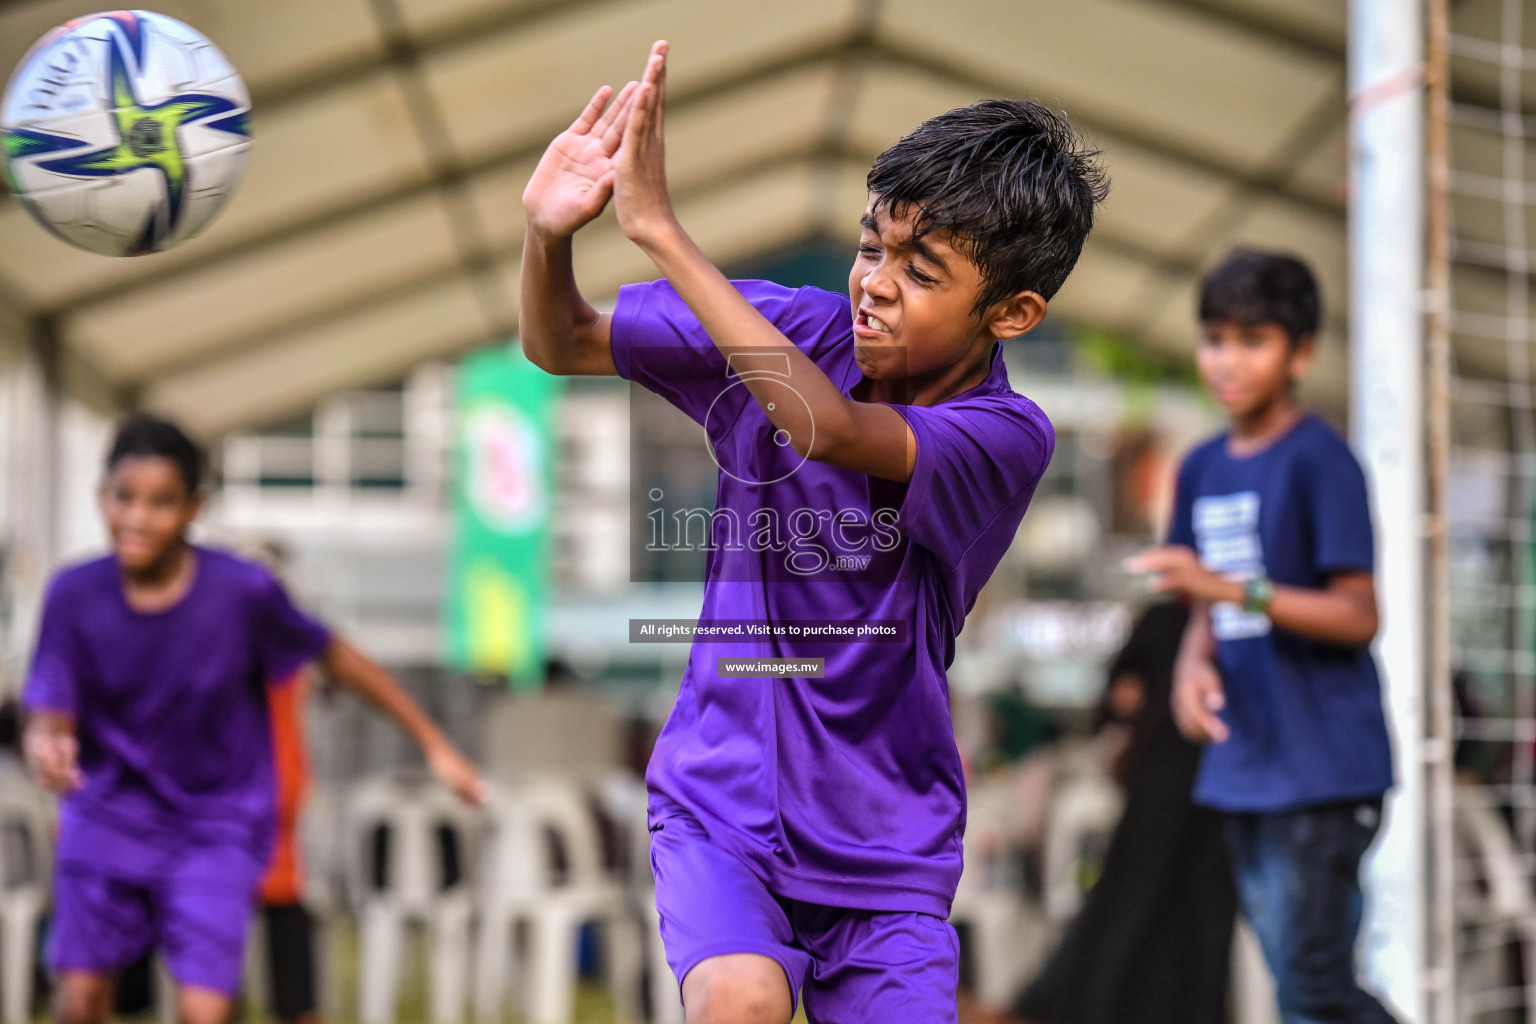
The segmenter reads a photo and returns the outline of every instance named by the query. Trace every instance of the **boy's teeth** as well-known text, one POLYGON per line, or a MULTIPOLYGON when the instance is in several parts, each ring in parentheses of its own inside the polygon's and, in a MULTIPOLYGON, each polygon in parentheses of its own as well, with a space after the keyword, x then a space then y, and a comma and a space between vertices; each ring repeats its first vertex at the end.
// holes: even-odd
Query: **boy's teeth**
POLYGON ((867 317, 867 321, 870 327, 876 330, 889 333, 889 328, 880 319, 871 315, 867 317))

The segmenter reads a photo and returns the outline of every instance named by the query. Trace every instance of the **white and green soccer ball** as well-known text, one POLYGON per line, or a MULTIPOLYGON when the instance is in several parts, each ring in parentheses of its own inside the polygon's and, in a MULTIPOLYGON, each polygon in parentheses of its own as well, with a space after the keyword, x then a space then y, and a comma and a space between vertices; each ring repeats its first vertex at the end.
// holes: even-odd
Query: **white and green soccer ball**
POLYGON ((249 151, 249 97, 241 78, 226 57, 202 33, 174 19, 139 9, 105 12, 75 19, 44 35, 17 67, 0 102, 0 137, 7 185, 41 225, 62 239, 96 253, 123 257, 165 250, 201 232, 211 221, 238 185, 249 151))

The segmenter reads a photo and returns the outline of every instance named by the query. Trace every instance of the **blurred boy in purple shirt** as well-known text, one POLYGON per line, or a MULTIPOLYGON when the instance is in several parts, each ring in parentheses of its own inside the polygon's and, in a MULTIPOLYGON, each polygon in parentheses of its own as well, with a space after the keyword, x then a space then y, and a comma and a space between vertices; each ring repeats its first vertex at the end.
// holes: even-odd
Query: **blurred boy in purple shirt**
POLYGON ((932 119, 876 160, 848 296, 757 282, 729 282, 702 254, 675 219, 665 183, 662 122, 666 44, 656 44, 643 77, 612 100, 606 87, 550 146, 523 195, 529 224, 522 269, 521 336, 526 355, 551 373, 621 375, 664 397, 701 424, 721 471, 709 537, 703 619, 781 625, 788 620, 899 624, 894 636, 811 639, 787 633, 695 642, 676 706, 658 741, 648 772, 652 858, 664 942, 691 1024, 787 1023, 802 992, 810 1021, 949 1022, 956 1020, 957 942, 946 920, 960 868, 965 788, 947 707, 946 669, 964 618, 1012 539, 1054 447, 1053 429, 1039 408, 1010 389, 997 342, 1031 331, 1074 264, 1107 186, 1093 158, 1061 117, 1031 102, 989 101, 932 119), (612 315, 600 315, 582 298, 573 274, 571 236, 612 199, 623 231, 648 254, 667 280, 623 289, 612 315))
POLYGON ((230 1017, 258 883, 272 850, 276 800, 266 687, 269 680, 290 678, 302 663, 313 660, 389 714, 420 744, 437 776, 468 801, 480 799, 480 776, 384 670, 293 605, 276 578, 257 564, 188 541, 186 532, 200 510, 202 455, 174 424, 141 415, 122 424, 110 452, 100 499, 114 554, 62 570, 50 585, 24 701, 31 714, 24 743, 29 763, 43 785, 62 793, 49 964, 58 976, 54 1016, 61 1024, 105 1024, 111 1013, 114 973, 158 945, 177 984, 177 1013, 183 1024, 224 1024, 230 1017))

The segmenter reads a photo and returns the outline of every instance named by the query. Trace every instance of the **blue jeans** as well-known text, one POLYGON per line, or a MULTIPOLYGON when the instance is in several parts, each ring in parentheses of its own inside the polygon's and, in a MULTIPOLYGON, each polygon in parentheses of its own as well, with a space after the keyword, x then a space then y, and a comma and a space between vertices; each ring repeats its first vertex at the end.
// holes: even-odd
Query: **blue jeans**
POLYGON ((1369 799, 1275 813, 1226 815, 1226 828, 1241 910, 1256 935, 1275 980, 1280 1012, 1285 1024, 1395 1024, 1395 1018, 1356 982, 1353 953, 1363 911, 1358 867, 1379 826, 1381 800, 1369 799))

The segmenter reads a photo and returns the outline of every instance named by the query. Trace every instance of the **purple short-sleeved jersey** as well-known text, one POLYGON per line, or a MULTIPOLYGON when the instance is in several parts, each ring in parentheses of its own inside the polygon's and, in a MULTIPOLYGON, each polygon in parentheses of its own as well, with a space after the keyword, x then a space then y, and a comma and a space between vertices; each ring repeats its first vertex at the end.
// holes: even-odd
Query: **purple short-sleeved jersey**
MULTIPOLYGON (((843 642, 778 637, 726 642, 695 641, 674 710, 657 743, 647 776, 653 823, 681 810, 758 871, 771 890, 797 900, 837 907, 947 914, 962 867, 964 783, 949 712, 945 671, 966 615, 1013 538, 1055 444, 1051 424, 1036 405, 1012 391, 996 349, 988 374, 978 386, 934 407, 895 406, 917 436, 913 479, 905 486, 800 458, 788 447, 670 285, 664 281, 622 288, 612 322, 612 350, 619 374, 663 396, 703 426, 721 467, 715 513, 720 538, 709 552, 702 618, 730 620, 898 620, 908 627, 900 642, 843 642), (717 657, 823 657, 824 677, 775 679, 718 678, 717 657), (786 530, 787 544, 751 542, 786 530)), ((794 289, 748 280, 736 287, 846 394, 859 383, 849 298, 813 288, 794 289)))
POLYGON ((322 653, 330 638, 324 627, 295 608, 276 579, 262 567, 217 550, 197 546, 195 576, 186 595, 174 606, 158 613, 138 613, 127 604, 116 559, 108 557, 65 569, 56 576, 47 595, 38 643, 24 695, 26 707, 74 715, 84 786, 63 800, 60 859, 113 843, 112 865, 126 875, 159 861, 163 845, 188 841, 242 845, 264 863, 271 844, 275 800, 266 685, 287 678, 304 662, 322 653))

